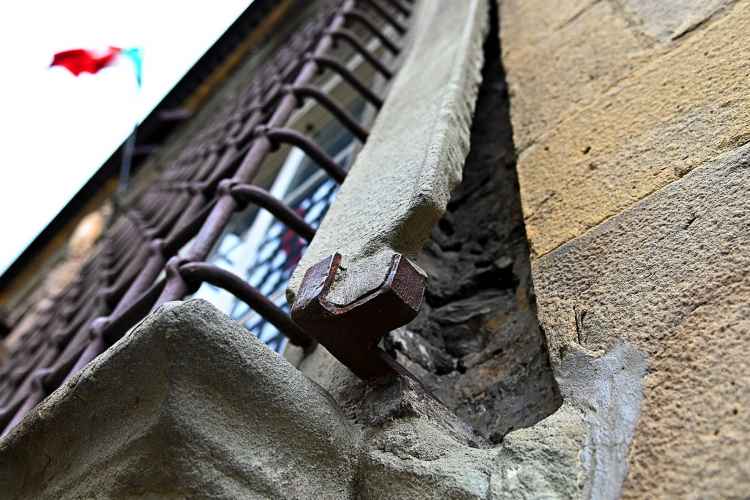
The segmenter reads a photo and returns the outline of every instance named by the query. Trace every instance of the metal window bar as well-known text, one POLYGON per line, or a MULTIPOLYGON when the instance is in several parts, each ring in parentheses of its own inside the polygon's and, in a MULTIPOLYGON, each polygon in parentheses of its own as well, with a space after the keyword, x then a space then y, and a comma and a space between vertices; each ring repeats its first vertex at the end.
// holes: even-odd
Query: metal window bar
POLYGON ((35 328, 25 333, 0 369, 0 427, 5 435, 35 405, 123 335, 144 316, 164 302, 183 299, 206 281, 229 291, 296 344, 309 347, 312 339, 290 319, 287 313, 243 279, 205 261, 233 215, 248 202, 269 210, 302 238, 309 239, 315 231, 293 211, 254 184, 264 161, 281 142, 298 146, 338 183, 346 174, 317 145, 302 134, 287 128, 290 118, 306 99, 314 99, 363 142, 368 131, 315 84, 317 74, 327 71, 335 72, 378 110, 383 101, 335 56, 343 51, 338 42, 343 42, 388 80, 394 72, 383 60, 390 53, 398 53, 413 6, 413 0, 344 0, 331 3, 292 36, 272 58, 258 68, 244 91, 197 134, 150 188, 129 205, 104 234, 77 278, 41 311, 35 328), (369 39, 377 39, 384 49, 377 53, 368 48, 369 39), (186 252, 182 248, 192 241, 186 252))
MULTIPOLYGON (((249 282, 287 313, 288 309, 284 292, 291 274, 310 241, 301 231, 296 232, 279 220, 273 221, 266 217, 259 217, 249 229, 250 238, 241 238, 232 234, 225 238, 212 259, 220 266, 246 277, 249 282)), ((313 163, 302 155, 290 154, 284 166, 285 172, 279 187, 283 192, 283 200, 313 231, 319 226, 337 192, 337 183, 328 176, 319 174, 308 175, 313 163)), ((209 286, 204 289, 203 296, 222 306, 223 310, 232 318, 242 323, 272 349, 280 353, 286 344, 285 336, 269 322, 235 297, 209 286)), ((344 166, 349 165, 355 154, 355 142, 349 134, 335 132, 335 127, 327 127, 320 132, 327 140, 329 153, 336 151, 335 159, 338 164, 344 166)), ((275 181, 274 189, 278 191, 275 181)))

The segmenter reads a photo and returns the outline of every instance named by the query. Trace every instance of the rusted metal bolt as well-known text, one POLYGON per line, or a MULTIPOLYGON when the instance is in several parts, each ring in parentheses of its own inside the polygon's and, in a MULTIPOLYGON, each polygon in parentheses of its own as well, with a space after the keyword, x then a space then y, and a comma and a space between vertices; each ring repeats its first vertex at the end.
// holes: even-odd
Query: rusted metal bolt
POLYGON ((333 304, 328 297, 341 263, 341 255, 337 253, 308 268, 291 311, 292 319, 360 378, 370 380, 395 375, 394 361, 388 361, 384 352, 378 347, 378 343, 388 332, 409 322, 417 315, 423 300, 426 277, 423 272, 401 254, 393 254, 388 270, 384 270, 384 280, 379 287, 345 304, 333 304))

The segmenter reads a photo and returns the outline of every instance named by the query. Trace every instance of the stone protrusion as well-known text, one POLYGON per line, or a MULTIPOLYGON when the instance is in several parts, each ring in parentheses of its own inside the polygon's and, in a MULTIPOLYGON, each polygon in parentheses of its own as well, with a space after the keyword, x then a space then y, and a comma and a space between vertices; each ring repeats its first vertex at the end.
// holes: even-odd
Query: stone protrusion
POLYGON ((194 300, 165 307, 145 320, 42 403, 0 443, 0 488, 3 498, 105 498, 142 497, 177 498, 346 498, 351 496, 360 443, 359 431, 345 418, 330 396, 245 330, 204 301, 194 300))
POLYGON ((387 99, 364 145, 320 228, 291 279, 288 292, 289 302, 293 303, 303 277, 309 267, 338 251, 344 258, 342 265, 347 271, 330 287, 330 301, 340 304, 347 304, 377 288, 394 252, 410 257, 417 254, 445 209, 452 190, 460 180, 464 160, 468 152, 471 119, 478 90, 483 59, 482 45, 488 24, 488 0, 468 0, 459 2, 419 2, 415 8, 411 43, 402 66, 389 91, 387 99))

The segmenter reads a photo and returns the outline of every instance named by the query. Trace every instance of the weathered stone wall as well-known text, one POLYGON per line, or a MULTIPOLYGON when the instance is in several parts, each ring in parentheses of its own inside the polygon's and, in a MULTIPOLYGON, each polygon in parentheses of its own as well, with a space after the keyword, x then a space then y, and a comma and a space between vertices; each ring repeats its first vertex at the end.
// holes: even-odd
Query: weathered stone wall
POLYGON ((11 498, 121 497, 298 498, 745 498, 750 490, 750 426, 745 414, 750 402, 747 332, 750 327, 750 213, 750 146, 746 120, 750 65, 745 63, 750 2, 601 0, 583 1, 504 0, 500 2, 504 64, 508 73, 522 209, 531 248, 532 288, 507 136, 503 79, 486 68, 463 181, 420 261, 432 273, 427 306, 421 318, 386 343, 460 419, 406 378, 381 387, 364 384, 320 347, 293 368, 203 301, 192 301, 159 309, 36 408, 0 445, 0 492, 11 498), (426 340, 409 344, 405 330, 426 340), (486 124, 494 116, 503 121, 494 130, 486 124), (534 324, 534 296, 542 329, 534 324), (487 221, 495 212, 503 223, 487 221))
MULTIPOLYGON (((610 402, 622 397, 619 452, 621 474, 627 474, 621 493, 625 498, 745 498, 750 490, 750 366, 748 333, 750 329, 750 77, 750 2, 722 0, 565 0, 551 4, 545 0, 501 0, 501 38, 510 94, 523 211, 532 255, 532 269, 540 316, 562 391, 583 379, 590 390, 607 389, 610 402), (589 380, 583 373, 606 364, 611 374, 589 380), (615 383, 616 370, 629 375, 627 384, 615 383)), ((585 410, 593 438, 613 414, 611 404, 585 410)), ((593 498, 621 494, 612 468, 607 491, 591 487, 593 498)))

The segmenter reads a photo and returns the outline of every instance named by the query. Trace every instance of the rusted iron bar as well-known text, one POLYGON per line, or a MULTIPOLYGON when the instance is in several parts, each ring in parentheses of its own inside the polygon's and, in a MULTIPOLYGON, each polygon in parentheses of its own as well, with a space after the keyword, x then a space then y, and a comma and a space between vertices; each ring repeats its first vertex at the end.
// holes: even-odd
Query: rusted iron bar
POLYGON ((228 291, 243 301, 254 310, 268 320, 294 344, 304 347, 310 346, 312 342, 311 338, 291 320, 289 316, 256 289, 250 285, 243 279, 230 272, 213 265, 202 263, 192 263, 188 262, 179 266, 179 272, 187 282, 195 284, 205 282, 224 289, 228 291))
POLYGON ((285 91, 290 93, 302 102, 305 97, 312 98, 325 108, 356 137, 362 142, 365 142, 370 133, 363 127, 348 113, 344 110, 323 92, 316 88, 308 85, 292 85, 284 88, 285 91))
POLYGON ((307 241, 311 241, 315 234, 315 229, 306 223, 297 213, 264 189, 253 185, 237 185, 232 180, 223 181, 219 188, 220 192, 227 191, 237 200, 240 207, 252 203, 268 211, 295 232, 307 241))
POLYGON ((341 28, 332 29, 327 33, 331 38, 344 40, 348 43, 366 60, 379 72, 387 79, 391 79, 393 76, 393 72, 374 55, 367 48, 358 38, 355 33, 349 30, 341 28))
POLYGON ((265 127, 262 132, 271 140, 274 148, 281 143, 293 145, 299 148, 319 165, 338 183, 342 183, 346 176, 346 171, 342 168, 331 158, 316 144, 311 140, 302 134, 292 129, 282 128, 269 128, 265 127))
POLYGON ((382 43, 385 48, 395 55, 399 55, 400 48, 384 34, 383 34, 381 30, 373 24, 367 16, 360 11, 356 10, 352 10, 344 14, 349 19, 355 20, 366 28, 382 43))
POLYGON ((383 102, 380 97, 363 83, 344 65, 335 59, 328 57, 319 56, 317 57, 311 57, 319 66, 328 68, 340 75, 346 81, 353 87, 366 99, 379 110, 382 106, 383 102))
POLYGON ((367 0, 367 4, 377 13, 389 24, 401 35, 405 34, 407 30, 406 26, 402 23, 376 0, 367 0))

